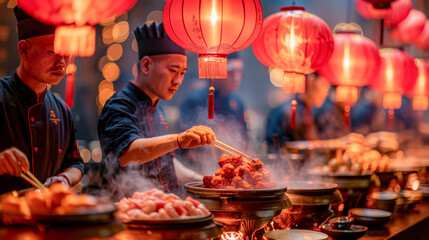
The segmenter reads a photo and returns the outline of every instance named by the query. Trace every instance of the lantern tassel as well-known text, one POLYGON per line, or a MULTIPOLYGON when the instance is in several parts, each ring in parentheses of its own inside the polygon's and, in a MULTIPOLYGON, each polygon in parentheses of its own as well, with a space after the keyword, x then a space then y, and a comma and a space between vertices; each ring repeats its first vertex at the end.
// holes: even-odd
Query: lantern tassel
POLYGON ((213 119, 214 117, 214 95, 213 93, 215 92, 215 88, 213 86, 213 78, 212 81, 212 85, 209 89, 210 95, 209 93, 208 106, 208 119, 213 119))
POLYGON ((388 110, 388 125, 389 129, 393 129, 394 121, 394 109, 390 108, 388 110))
POLYGON ((296 113, 296 108, 297 102, 295 99, 291 101, 292 106, 291 111, 291 118, 290 127, 291 129, 295 129, 295 125, 296 113))
POLYGON ((75 75, 73 74, 68 74, 66 80, 66 88, 65 101, 67 105, 71 108, 73 107, 74 99, 75 81, 75 75))
POLYGON ((74 63, 75 58, 73 57, 72 57, 68 66, 67 67, 66 71, 67 75, 66 80, 66 86, 65 101, 67 105, 71 108, 73 107, 74 101, 75 82, 75 78, 76 66, 74 63))
POLYGON ((350 128, 350 105, 346 105, 345 107, 344 105, 344 128, 345 130, 349 130, 350 128))

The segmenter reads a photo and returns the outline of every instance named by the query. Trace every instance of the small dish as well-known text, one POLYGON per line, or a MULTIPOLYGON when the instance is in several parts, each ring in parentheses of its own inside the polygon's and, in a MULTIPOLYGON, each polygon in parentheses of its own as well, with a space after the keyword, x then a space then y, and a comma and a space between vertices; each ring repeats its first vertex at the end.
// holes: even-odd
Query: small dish
POLYGON ((376 203, 376 208, 379 209, 391 212, 393 212, 395 208, 396 200, 398 198, 398 194, 397 193, 384 191, 385 192, 378 192, 372 193, 372 197, 375 199, 376 203))
POLYGON ((352 225, 354 221, 354 219, 353 217, 343 216, 341 217, 335 217, 331 218, 328 220, 328 224, 334 229, 343 230, 349 229, 352 225))
POLYGON ((356 223, 357 223, 370 227, 379 227, 389 222, 392 215, 392 213, 390 212, 378 209, 358 208, 354 208, 350 210, 350 213, 353 218, 354 217, 356 223))
POLYGON ((327 234, 316 231, 297 229, 291 229, 289 230, 283 230, 269 231, 264 234, 265 239, 270 240, 325 240, 329 239, 327 234))
POLYGON ((341 229, 334 229, 330 224, 326 223, 321 226, 321 231, 325 233, 331 237, 331 238, 338 239, 346 239, 350 240, 357 239, 365 235, 368 230, 369 229, 365 226, 357 225, 351 225, 349 229, 339 230, 341 229))

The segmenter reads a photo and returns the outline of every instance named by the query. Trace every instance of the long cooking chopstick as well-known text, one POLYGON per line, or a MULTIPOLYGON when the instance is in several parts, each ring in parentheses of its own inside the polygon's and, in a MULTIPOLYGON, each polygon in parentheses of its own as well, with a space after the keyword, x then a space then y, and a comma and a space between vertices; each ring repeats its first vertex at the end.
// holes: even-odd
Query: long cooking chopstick
POLYGON ((41 189, 46 189, 46 188, 33 174, 29 171, 25 171, 25 174, 31 179, 39 185, 41 189))
POLYGON ((26 175, 22 174, 21 177, 22 178, 35 187, 39 189, 44 189, 42 188, 36 183, 28 177, 26 175))
POLYGON ((237 154, 238 154, 252 161, 256 161, 257 160, 241 152, 236 149, 231 147, 228 145, 221 142, 217 140, 215 140, 212 142, 220 145, 236 153, 237 154))

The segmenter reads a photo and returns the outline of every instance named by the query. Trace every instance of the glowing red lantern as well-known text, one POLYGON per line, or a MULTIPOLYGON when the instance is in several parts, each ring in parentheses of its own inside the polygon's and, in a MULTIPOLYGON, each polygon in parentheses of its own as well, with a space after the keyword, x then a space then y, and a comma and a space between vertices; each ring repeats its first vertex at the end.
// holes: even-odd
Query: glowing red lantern
MULTIPOLYGON (((283 83, 283 91, 293 93, 301 93, 305 92, 305 75, 314 72, 326 63, 332 55, 334 47, 333 37, 329 26, 320 18, 310 13, 306 12, 304 7, 292 6, 281 8, 281 12, 276 13, 269 16, 265 19, 261 33, 255 41, 252 46, 254 54, 261 63, 271 68, 278 68, 284 70, 283 83)), ((295 112, 292 110, 292 115, 291 128, 294 128, 294 120, 295 112)), ((291 110, 295 109, 294 103, 291 110)))
POLYGON ((255 39, 258 35, 262 27, 263 15, 260 0, 231 1, 213 0, 167 0, 164 7, 163 17, 164 27, 169 37, 176 43, 187 50, 198 53, 199 77, 212 79, 212 87, 208 90, 212 93, 209 96, 209 119, 213 119, 214 96, 213 79, 227 78, 227 54, 241 50, 249 46, 255 39))
POLYGON ((382 59, 378 76, 375 81, 371 81, 370 87, 383 94, 383 107, 389 109, 389 119, 393 119, 393 109, 397 109, 401 107, 401 95, 412 90, 417 79, 418 73, 418 69, 412 57, 404 51, 397 49, 385 48, 387 49, 380 49, 380 54, 382 59))
POLYGON ((414 45, 419 49, 422 50, 428 50, 429 48, 429 20, 426 20, 425 26, 422 32, 418 38, 414 41, 414 45))
POLYGON ((348 129, 349 121, 348 117, 349 115, 350 106, 356 102, 358 97, 358 87, 368 85, 370 81, 378 72, 378 67, 381 63, 381 59, 376 44, 369 39, 363 36, 361 28, 355 24, 343 24, 336 25, 334 32, 334 36, 335 48, 333 54, 329 60, 318 72, 320 75, 325 77, 332 85, 337 85, 336 94, 337 101, 345 103, 345 124, 348 129))
POLYGON ((412 97, 413 97, 413 109, 415 110, 419 110, 423 111, 428 109, 429 84, 429 62, 426 61, 428 60, 420 59, 415 59, 415 62, 418 68, 418 75, 417 80, 413 88, 408 94, 412 97))
POLYGON ((363 0, 356 0, 355 3, 356 9, 361 16, 368 19, 385 19, 384 25, 387 27, 393 27, 399 24, 403 20, 405 19, 413 7, 411 0, 396 0, 390 3, 390 7, 384 8, 377 8, 367 1, 363 0))
POLYGON ((127 11, 135 4, 136 0, 47 0, 17 0, 17 4, 27 13, 42 22, 57 26, 55 32, 54 51, 59 54, 77 56, 89 56, 93 55, 95 48, 95 30, 93 26, 97 24, 100 20, 103 20, 113 16, 121 14, 127 11))
POLYGON ((421 32, 422 33, 425 26, 426 21, 426 17, 424 13, 418 10, 413 9, 405 19, 396 26, 390 33, 391 38, 396 41, 404 43, 411 43, 420 36, 421 32))

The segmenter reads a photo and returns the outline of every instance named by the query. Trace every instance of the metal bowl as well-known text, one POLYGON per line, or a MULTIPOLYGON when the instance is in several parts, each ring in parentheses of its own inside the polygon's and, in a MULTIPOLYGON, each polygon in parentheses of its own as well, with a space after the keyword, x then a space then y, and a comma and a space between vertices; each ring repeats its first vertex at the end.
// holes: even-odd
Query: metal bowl
POLYGON ((335 217, 331 218, 328 220, 328 224, 334 229, 342 230, 349 229, 353 223, 354 222, 354 218, 346 216, 341 216, 343 217, 335 217))
POLYGON ((377 209, 359 208, 354 208, 350 210, 350 213, 353 218, 354 216, 355 222, 370 227, 378 227, 382 226, 388 222, 390 221, 392 215, 393 214, 387 211, 377 209))
POLYGON ((290 229, 292 230, 284 230, 270 231, 264 234, 264 237, 269 240, 327 240, 329 236, 325 234, 320 232, 308 230, 294 229, 290 229))
POLYGON ((350 240, 357 239, 365 235, 368 230, 369 229, 365 226, 357 225, 351 225, 349 229, 342 230, 336 229, 334 229, 329 223, 322 225, 321 230, 323 232, 330 236, 331 238, 338 239, 345 239, 350 240))

